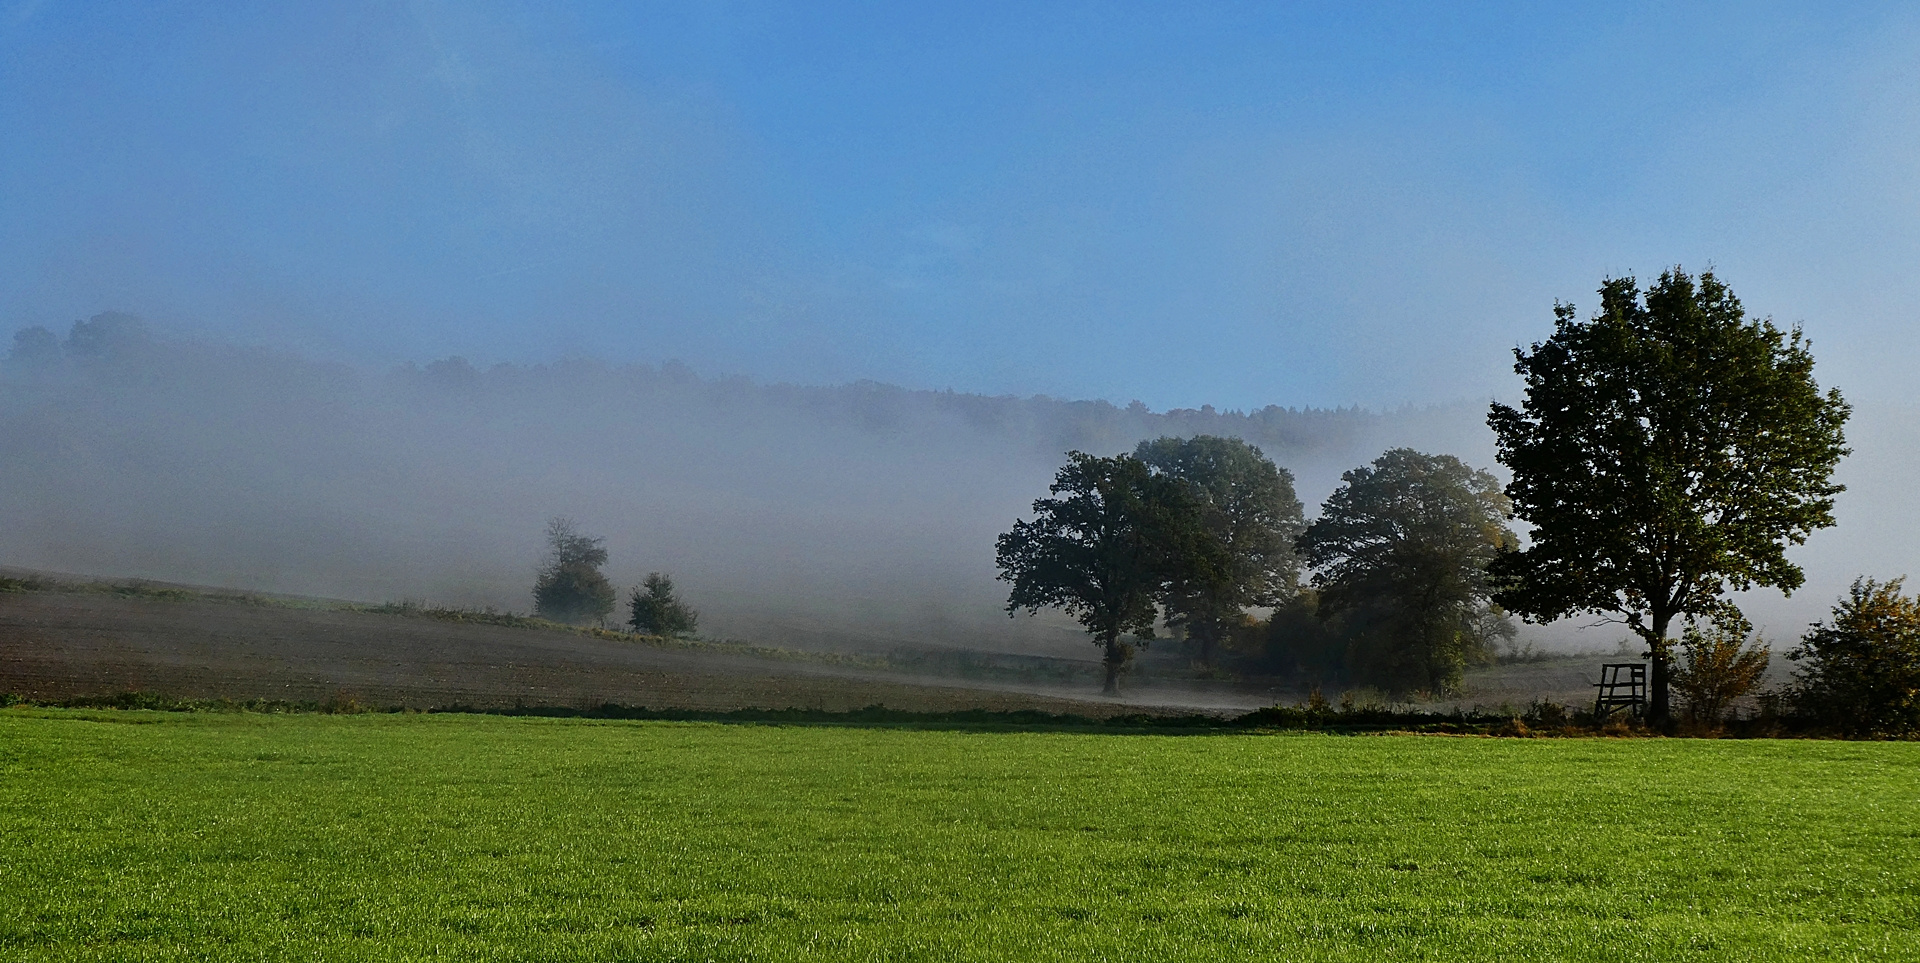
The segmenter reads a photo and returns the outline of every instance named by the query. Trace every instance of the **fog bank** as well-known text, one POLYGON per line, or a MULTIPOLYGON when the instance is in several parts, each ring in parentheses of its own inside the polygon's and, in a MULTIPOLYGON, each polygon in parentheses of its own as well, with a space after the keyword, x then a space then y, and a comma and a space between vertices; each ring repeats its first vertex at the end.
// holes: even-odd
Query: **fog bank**
MULTIPOLYGON (((264 349, 149 337, 135 320, 104 315, 61 338, 19 338, 0 378, 0 564, 378 601, 405 598, 526 610, 546 518, 563 513, 608 542, 610 578, 627 587, 652 570, 669 571, 702 614, 703 633, 779 644, 868 648, 914 643, 1089 655, 1083 636, 1062 618, 1007 618, 993 565, 993 541, 1042 494, 1069 448, 1110 455, 1158 435, 1224 434, 1247 438, 1293 474, 1309 513, 1338 483, 1339 473, 1397 444, 1459 455, 1479 467, 1493 464, 1481 403, 1390 411, 1285 409, 1148 411, 1145 406, 918 391, 871 383, 809 388, 701 376, 679 364, 614 366, 584 360, 479 370, 457 359, 372 373, 264 349)), ((1747 604, 1776 637, 1798 632, 1854 574, 1899 575, 1911 558, 1915 522, 1899 497, 1920 437, 1904 413, 1874 410, 1857 419, 1855 456, 1843 465, 1842 525, 1803 550, 1811 585, 1789 602, 1766 592, 1747 604)), ((1566 632, 1534 637, 1566 645, 1566 632)))

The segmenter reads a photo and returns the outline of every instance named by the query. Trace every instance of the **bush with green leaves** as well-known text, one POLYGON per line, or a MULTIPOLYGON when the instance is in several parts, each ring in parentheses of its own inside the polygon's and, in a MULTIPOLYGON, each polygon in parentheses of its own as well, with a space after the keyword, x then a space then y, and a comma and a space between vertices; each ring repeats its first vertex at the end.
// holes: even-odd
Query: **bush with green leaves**
POLYGON ((1796 712, 1811 723, 1834 732, 1855 737, 1908 737, 1920 735, 1920 599, 1902 594, 1903 577, 1882 583, 1865 578, 1856 580, 1834 609, 1830 621, 1815 624, 1788 658, 1802 663, 1792 700, 1796 712))
POLYGON ((1346 678, 1345 659, 1346 640, 1336 624, 1319 616, 1319 594, 1309 587, 1283 605, 1275 607, 1265 624, 1263 644, 1256 657, 1247 661, 1255 671, 1317 682, 1328 682, 1346 678))
POLYGON ((1772 655, 1763 641, 1753 637, 1752 626, 1744 617, 1730 613, 1716 620, 1690 622, 1684 629, 1678 644, 1681 657, 1673 675, 1672 686, 1685 702, 1689 721, 1708 726, 1717 726, 1735 701, 1756 689, 1765 676, 1772 655))

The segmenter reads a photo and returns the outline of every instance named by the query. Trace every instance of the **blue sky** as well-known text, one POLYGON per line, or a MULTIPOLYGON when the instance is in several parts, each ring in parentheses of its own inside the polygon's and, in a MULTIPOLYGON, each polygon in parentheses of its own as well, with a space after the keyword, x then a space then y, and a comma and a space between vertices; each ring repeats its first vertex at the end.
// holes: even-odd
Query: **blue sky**
POLYGON ((59 325, 110 307, 143 313, 166 328, 377 364, 461 354, 482 363, 587 356, 618 362, 681 359, 701 371, 812 383, 871 378, 919 387, 1143 400, 1155 407, 1441 402, 1512 393, 1509 349, 1545 335, 1556 297, 1588 306, 1602 276, 1714 264, 1755 312, 1807 325, 1826 381, 1865 401, 1906 401, 1920 339, 1920 17, 1898 5, 1514 5, 1190 4, 366 4, 28 3, 0 6, 0 323, 59 325))

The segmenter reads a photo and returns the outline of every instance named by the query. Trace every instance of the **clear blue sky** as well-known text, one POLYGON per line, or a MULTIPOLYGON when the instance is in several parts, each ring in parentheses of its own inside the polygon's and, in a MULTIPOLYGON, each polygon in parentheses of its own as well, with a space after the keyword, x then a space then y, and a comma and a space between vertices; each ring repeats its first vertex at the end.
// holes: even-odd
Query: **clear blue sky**
POLYGON ((1920 343, 1920 18, 1906 5, 1292 4, 267 3, 26 1, 0 5, 0 323, 60 325, 109 307, 137 311, 169 328, 378 364, 461 354, 480 362, 590 356, 613 361, 682 359, 702 371, 813 383, 872 378, 920 387, 1144 400, 1152 406, 1373 403, 1479 398, 1512 391, 1508 349, 1545 335, 1556 297, 1588 306, 1603 275, 1715 264, 1754 311, 1808 326, 1826 380, 1865 400, 1905 400, 1920 343))

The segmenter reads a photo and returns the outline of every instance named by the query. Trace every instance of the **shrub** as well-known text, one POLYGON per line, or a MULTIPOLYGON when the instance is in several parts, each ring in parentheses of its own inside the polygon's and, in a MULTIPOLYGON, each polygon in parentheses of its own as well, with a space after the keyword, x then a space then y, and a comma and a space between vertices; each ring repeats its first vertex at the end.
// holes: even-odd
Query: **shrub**
POLYGON ((58 360, 61 354, 59 340, 53 332, 42 326, 33 326, 16 332, 13 338, 13 345, 8 360, 12 364, 22 366, 49 364, 58 360))
POLYGON ((1257 669, 1268 673, 1318 679, 1343 677, 1345 639, 1334 621, 1318 617, 1318 595, 1309 589, 1275 609, 1267 621, 1261 647, 1253 660, 1257 669))
POLYGON ((1678 643, 1681 658, 1672 678, 1673 687, 1684 699, 1689 720, 1709 727, 1717 726, 1732 703, 1755 689, 1762 680, 1770 661, 1770 653, 1763 643, 1755 638, 1750 645, 1751 625, 1738 614, 1728 614, 1707 623, 1705 630, 1696 622, 1689 622, 1678 643))
POLYGON ((697 628, 698 613, 676 596, 670 576, 655 571, 647 576, 642 587, 633 589, 630 598, 630 624, 637 633, 661 636, 675 636, 692 633, 697 628))
POLYGON ((1894 737, 1920 734, 1920 599, 1902 595, 1903 577, 1883 583, 1858 578, 1835 607, 1830 622, 1816 623, 1788 658, 1805 664, 1797 674, 1793 703, 1795 712, 1811 723, 1847 735, 1859 737, 1894 737))
POLYGON ((541 617, 560 622, 579 623, 604 619, 614 609, 615 589, 599 569, 609 558, 602 539, 584 536, 570 518, 557 517, 550 520, 547 535, 549 554, 536 579, 534 591, 535 613, 541 617))

